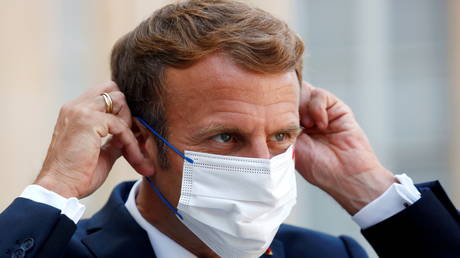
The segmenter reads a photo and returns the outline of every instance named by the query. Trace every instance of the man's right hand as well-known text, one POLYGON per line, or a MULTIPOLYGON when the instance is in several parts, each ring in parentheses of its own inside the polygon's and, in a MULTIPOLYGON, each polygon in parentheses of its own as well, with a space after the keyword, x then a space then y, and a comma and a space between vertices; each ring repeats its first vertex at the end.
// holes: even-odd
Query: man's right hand
POLYGON ((91 89, 78 98, 66 104, 61 108, 44 164, 34 184, 40 185, 66 198, 73 197, 82 198, 88 196, 100 187, 107 177, 115 161, 122 155, 130 164, 134 168, 141 173, 149 174, 153 168, 147 166, 137 141, 131 129, 132 118, 123 93, 118 88, 114 82, 108 82, 91 89), (113 103, 113 113, 106 113, 106 105, 102 93, 109 93, 113 103), (103 144, 103 138, 109 135, 111 137, 103 144))

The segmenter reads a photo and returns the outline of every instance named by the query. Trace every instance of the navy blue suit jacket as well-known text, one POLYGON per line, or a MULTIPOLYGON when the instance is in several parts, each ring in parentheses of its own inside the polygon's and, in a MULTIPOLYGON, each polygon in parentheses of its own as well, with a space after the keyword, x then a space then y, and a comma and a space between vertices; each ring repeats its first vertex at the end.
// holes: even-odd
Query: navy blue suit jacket
MULTIPOLYGON (((76 225, 58 210, 52 207, 18 197, 0 216, 0 257, 156 257, 149 240, 147 234, 133 219, 124 206, 133 182, 123 182, 115 188, 106 205, 90 219, 83 220, 76 225)), ((421 199, 398 214, 362 232, 381 257, 460 257, 460 216, 437 181, 425 184, 417 185, 422 194, 421 199)), ((368 257, 360 245, 350 237, 342 236, 337 237, 314 231, 288 225, 282 225, 271 245, 273 256, 265 255, 261 257, 283 258, 296 257, 351 257, 355 258, 368 257)))

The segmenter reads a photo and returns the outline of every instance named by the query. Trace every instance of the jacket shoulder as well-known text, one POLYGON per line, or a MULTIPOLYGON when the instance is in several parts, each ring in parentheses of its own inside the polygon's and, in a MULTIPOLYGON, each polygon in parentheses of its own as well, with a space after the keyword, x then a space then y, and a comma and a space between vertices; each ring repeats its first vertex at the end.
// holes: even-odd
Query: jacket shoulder
POLYGON ((77 224, 77 228, 69 244, 64 257, 122 257, 155 257, 150 241, 147 234, 136 222, 125 207, 125 203, 127 199, 134 182, 123 182, 116 186, 104 207, 88 219, 82 220, 77 224))
POLYGON ((334 236, 320 232, 287 224, 282 224, 279 229, 274 239, 281 241, 284 246, 286 257, 346 257, 361 258, 368 257, 364 250, 355 240, 348 236, 343 235, 339 236, 334 236))

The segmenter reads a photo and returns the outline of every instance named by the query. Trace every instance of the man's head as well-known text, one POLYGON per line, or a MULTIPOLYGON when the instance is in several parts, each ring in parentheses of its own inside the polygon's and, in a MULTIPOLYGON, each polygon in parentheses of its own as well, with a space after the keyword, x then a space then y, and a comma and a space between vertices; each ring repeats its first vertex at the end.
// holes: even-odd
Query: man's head
MULTIPOLYGON (((112 77, 124 94, 132 114, 142 118, 179 150, 258 158, 269 158, 285 151, 290 145, 294 144, 299 131, 299 93, 301 81, 303 42, 284 22, 261 10, 242 3, 228 0, 190 0, 163 7, 118 41, 114 47, 111 61, 112 77)), ((154 173, 142 175, 149 176, 163 195, 176 208, 181 194, 183 158, 167 148, 138 122, 134 130, 141 149, 153 168, 154 173)), ((213 252, 182 224, 173 215, 153 192, 144 179, 137 199, 138 205, 144 217, 161 231, 200 257, 213 252)))
MULTIPOLYGON (((238 93, 256 99, 246 99, 250 101, 262 100, 260 105, 264 105, 262 96, 256 95, 263 93, 269 95, 282 94, 274 90, 288 85, 273 85, 267 80, 278 76, 280 80, 295 80, 299 87, 301 80, 303 41, 286 24, 266 12, 239 2, 226 0, 191 0, 168 5, 160 9, 117 42, 112 52, 111 65, 113 79, 125 94, 128 104, 133 115, 142 117, 165 137, 173 141, 179 133, 172 128, 175 119, 180 119, 187 124, 183 125, 192 127, 194 122, 186 111, 197 112, 210 109, 213 101, 212 96, 222 95, 229 96, 238 93), (242 74, 253 75, 245 79, 256 81, 244 84, 247 89, 236 90, 225 86, 243 86, 234 84, 242 74), (197 94, 196 99, 187 94, 197 94)), ((163 143, 155 139, 159 165, 163 170, 170 167, 169 156, 163 143)), ((214 122, 213 127, 224 127, 225 125, 214 122)), ((257 156, 257 154, 239 153, 248 156, 257 156)), ((218 152, 210 148, 208 152, 218 152)))

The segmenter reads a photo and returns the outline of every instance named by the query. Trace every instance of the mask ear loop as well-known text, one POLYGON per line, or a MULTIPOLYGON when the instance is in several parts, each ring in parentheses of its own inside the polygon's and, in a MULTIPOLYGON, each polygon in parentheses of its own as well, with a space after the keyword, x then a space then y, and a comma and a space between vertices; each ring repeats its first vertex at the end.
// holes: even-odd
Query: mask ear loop
POLYGON ((182 220, 183 220, 183 218, 181 214, 179 214, 177 209, 171 205, 161 193, 158 188, 157 188, 149 177, 145 177, 150 185, 153 189, 155 192, 160 198, 167 206, 170 210, 174 212, 174 214, 182 220))
POLYGON ((175 152, 183 158, 188 162, 193 164, 194 163, 193 159, 190 158, 185 156, 185 154, 180 151, 171 144, 157 132, 146 122, 141 118, 139 117, 135 117, 138 121, 142 123, 146 128, 154 134, 161 140, 169 147, 175 152))
MULTIPOLYGON (((135 117, 138 121, 142 123, 147 129, 155 135, 161 140, 169 147, 188 162, 193 164, 194 163, 193 159, 190 158, 185 156, 185 154, 181 152, 171 144, 157 132, 146 122, 141 118, 139 117, 135 117)), ((145 177, 149 184, 153 189, 155 192, 159 197, 176 216, 183 220, 183 218, 181 214, 179 214, 177 209, 173 206, 171 204, 161 193, 158 188, 154 185, 153 181, 148 177, 145 177)))

